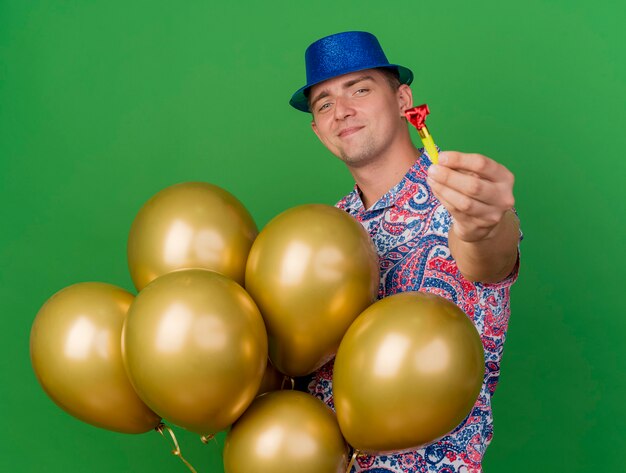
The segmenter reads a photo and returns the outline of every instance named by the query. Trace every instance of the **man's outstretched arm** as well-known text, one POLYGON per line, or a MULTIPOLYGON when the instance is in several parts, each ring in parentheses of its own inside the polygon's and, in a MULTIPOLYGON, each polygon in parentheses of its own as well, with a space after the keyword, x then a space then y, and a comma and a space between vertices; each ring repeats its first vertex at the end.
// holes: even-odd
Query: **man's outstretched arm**
POLYGON ((493 283, 501 281, 511 273, 517 261, 517 248, 519 237, 519 221, 512 210, 514 203, 513 190, 514 176, 506 167, 482 155, 456 152, 444 152, 439 155, 439 163, 430 167, 428 175, 428 182, 436 196, 451 214, 453 221, 449 234, 449 247, 460 271, 466 279, 476 282, 493 283))

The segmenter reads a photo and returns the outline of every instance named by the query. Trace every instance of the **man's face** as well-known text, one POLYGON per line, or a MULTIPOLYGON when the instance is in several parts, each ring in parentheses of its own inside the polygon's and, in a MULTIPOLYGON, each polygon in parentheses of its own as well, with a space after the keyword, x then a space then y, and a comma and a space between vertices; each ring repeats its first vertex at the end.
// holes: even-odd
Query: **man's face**
POLYGON ((406 89, 411 90, 404 84, 397 90, 392 90, 385 75, 377 70, 366 70, 340 76, 323 82, 312 87, 310 91, 310 108, 313 114, 312 128, 324 145, 334 154, 351 167, 359 167, 374 161, 388 149, 390 145, 402 131, 406 132, 406 123, 403 118, 403 110, 412 104, 407 104, 406 89))

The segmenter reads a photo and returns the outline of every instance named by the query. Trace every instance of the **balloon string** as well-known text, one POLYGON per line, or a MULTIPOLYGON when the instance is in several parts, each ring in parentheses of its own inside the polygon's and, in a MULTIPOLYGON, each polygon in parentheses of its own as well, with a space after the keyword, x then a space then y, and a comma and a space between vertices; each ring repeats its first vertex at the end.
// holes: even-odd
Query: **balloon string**
POLYGON ((351 459, 346 470, 346 473, 350 473, 352 466, 353 466, 358 455, 362 454, 361 453, 359 450, 355 449, 354 451, 351 459))
POLYGON ((294 378, 286 375, 284 375, 281 385, 281 390, 284 390, 285 388, 285 383, 288 379, 290 381, 291 385, 291 390, 294 390, 295 388, 295 382, 294 378))
POLYGON ((175 448, 172 452, 172 454, 180 458, 183 463, 187 466, 192 473, 198 473, 189 462, 183 457, 178 443, 175 435, 171 428, 163 423, 159 423, 155 429, 158 432, 165 438, 164 429, 166 429, 171 437, 175 448))
POLYGON ((202 442, 202 443, 207 444, 212 440, 217 444, 217 440, 214 434, 209 434, 211 435, 204 435, 200 438, 202 442))

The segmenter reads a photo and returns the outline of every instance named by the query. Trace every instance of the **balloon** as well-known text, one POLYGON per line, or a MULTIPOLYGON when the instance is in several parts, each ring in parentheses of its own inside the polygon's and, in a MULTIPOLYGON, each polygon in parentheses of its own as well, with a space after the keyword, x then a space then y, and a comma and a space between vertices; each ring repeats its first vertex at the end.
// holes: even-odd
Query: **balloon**
POLYGON ((485 367, 484 353, 480 337, 471 320, 453 303, 437 295, 413 292, 394 295, 378 301, 363 312, 351 326, 342 341, 335 359, 333 379, 334 400, 339 424, 346 440, 355 448, 364 452, 376 453, 403 450, 420 446, 440 438, 455 428, 470 412, 481 389, 485 367))
POLYGON ((344 473, 347 465, 347 448, 333 412, 318 399, 308 394, 296 391, 277 391, 259 396, 243 415, 233 426, 226 438, 223 453, 225 473, 344 473))
POLYGON ((246 268, 245 286, 260 308, 268 331, 270 358, 279 371, 290 376, 303 376, 314 371, 334 356, 341 339, 350 324, 375 298, 379 284, 378 257, 368 234, 358 222, 342 210, 326 205, 311 204, 292 208, 275 217, 258 236, 251 249, 246 268))
POLYGON ((132 383, 142 400, 156 412, 173 423, 202 435, 215 433, 226 428, 238 418, 253 400, 261 383, 267 360, 267 337, 262 318, 254 302, 241 286, 226 277, 211 271, 193 269, 171 272, 156 279, 140 292, 130 309, 122 334, 122 354, 132 383))
POLYGON ((68 413, 81 420, 95 426, 123 433, 143 433, 156 427, 161 419, 141 401, 133 389, 124 369, 121 353, 120 339, 124 320, 134 296, 126 291, 110 284, 90 282, 72 285, 56 293, 41 307, 33 323, 30 339, 30 349, 31 361, 38 380, 51 399, 68 413))
POLYGON ((132 225, 128 241, 128 262, 132 279, 138 292, 157 277, 174 270, 194 268, 214 270, 243 285, 246 260, 252 243, 258 232, 256 225, 247 210, 233 195, 218 187, 207 183, 189 182, 168 187, 155 195, 141 208, 132 225))
POLYGON ((261 384, 257 392, 257 396, 273 391, 276 391, 282 389, 284 384, 287 383, 287 379, 285 375, 277 371, 274 367, 268 357, 266 368, 262 379, 261 384))

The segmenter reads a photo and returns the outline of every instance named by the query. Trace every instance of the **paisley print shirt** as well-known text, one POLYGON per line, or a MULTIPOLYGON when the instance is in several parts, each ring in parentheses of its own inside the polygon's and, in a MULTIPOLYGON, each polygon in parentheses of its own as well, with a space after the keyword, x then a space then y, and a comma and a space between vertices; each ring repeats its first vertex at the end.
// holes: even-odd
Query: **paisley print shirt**
MULTIPOLYGON (((491 402, 499 377, 500 365, 510 312, 509 289, 517 277, 519 262, 510 276, 496 284, 471 283, 461 275, 448 247, 448 233, 451 222, 450 214, 432 193, 426 182, 426 172, 431 163, 426 153, 423 153, 401 181, 369 209, 364 208, 357 186, 336 205, 356 218, 369 233, 377 248, 380 259, 380 273, 379 298, 406 291, 422 291, 438 294, 456 303, 471 319, 480 333, 485 352, 485 368, 484 381, 478 398, 468 417, 452 432, 438 441, 416 450, 399 454, 375 456, 359 456, 350 472, 387 473, 431 472, 444 473, 478 473, 482 471, 481 461, 494 433, 491 402)), ((334 409, 332 390, 333 360, 315 373, 308 388, 310 392, 334 409)))

